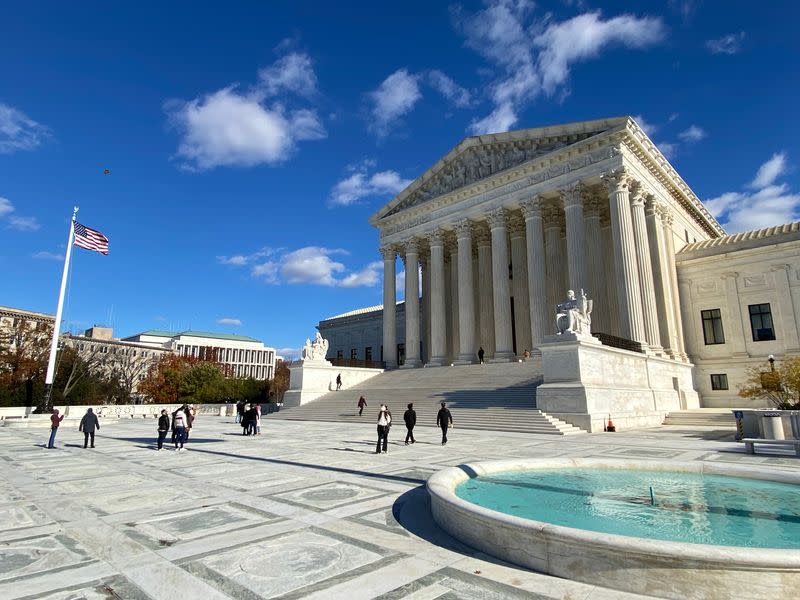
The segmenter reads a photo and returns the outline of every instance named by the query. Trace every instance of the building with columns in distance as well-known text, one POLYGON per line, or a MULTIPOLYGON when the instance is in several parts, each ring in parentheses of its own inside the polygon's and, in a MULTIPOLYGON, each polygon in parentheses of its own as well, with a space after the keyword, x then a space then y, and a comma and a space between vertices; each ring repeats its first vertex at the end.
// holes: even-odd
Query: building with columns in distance
MULTIPOLYGON (((695 386, 706 406, 746 406, 736 393, 746 367, 764 363, 769 353, 779 357, 799 352, 797 318, 800 311, 800 232, 797 225, 729 236, 634 120, 623 117, 466 138, 369 219, 379 231, 384 264, 382 322, 382 357, 388 369, 398 367, 398 342, 406 352, 402 368, 474 363, 480 347, 489 361, 514 361, 555 332, 555 305, 566 297, 567 290, 584 290, 594 301, 591 330, 605 343, 685 363, 695 362, 695 386), (395 279, 398 256, 409 273, 422 269, 422 291, 416 277, 405 277, 405 298, 423 298, 404 307, 405 339, 398 339, 395 279), (724 328, 728 336, 714 340, 713 332, 724 328), (773 314, 779 314, 783 324, 774 327, 773 314), (713 336, 703 339, 704 326, 713 336)), ((324 324, 333 332, 335 319, 324 324)))

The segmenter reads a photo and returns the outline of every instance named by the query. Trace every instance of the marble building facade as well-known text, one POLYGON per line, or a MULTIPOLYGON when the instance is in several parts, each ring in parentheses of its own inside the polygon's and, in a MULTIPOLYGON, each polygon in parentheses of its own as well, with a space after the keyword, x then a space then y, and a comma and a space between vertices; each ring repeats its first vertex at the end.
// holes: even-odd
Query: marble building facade
POLYGON ((416 277, 405 277, 405 298, 423 296, 419 307, 405 306, 405 368, 475 362, 479 346, 490 361, 510 361, 541 344, 545 336, 554 332, 553 308, 569 289, 583 290, 596 301, 592 330, 633 342, 644 352, 688 363, 680 306, 675 254, 684 244, 720 237, 725 232, 633 119, 625 117, 467 138, 376 213, 369 221, 379 229, 384 264, 383 355, 388 369, 397 366, 397 333, 395 307, 395 280, 398 256, 409 273, 422 268, 422 291, 416 277), (429 349, 424 362, 419 347, 429 349))

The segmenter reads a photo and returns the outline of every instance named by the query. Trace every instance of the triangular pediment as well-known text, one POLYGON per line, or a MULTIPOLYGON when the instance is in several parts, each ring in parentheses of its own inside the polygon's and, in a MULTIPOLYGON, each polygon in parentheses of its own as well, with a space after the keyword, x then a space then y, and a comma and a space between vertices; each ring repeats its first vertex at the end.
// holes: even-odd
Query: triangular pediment
POLYGON ((414 207, 512 168, 617 128, 624 128, 629 117, 582 122, 550 127, 528 129, 466 138, 433 166, 415 180, 373 216, 370 221, 375 224, 381 219, 414 207))

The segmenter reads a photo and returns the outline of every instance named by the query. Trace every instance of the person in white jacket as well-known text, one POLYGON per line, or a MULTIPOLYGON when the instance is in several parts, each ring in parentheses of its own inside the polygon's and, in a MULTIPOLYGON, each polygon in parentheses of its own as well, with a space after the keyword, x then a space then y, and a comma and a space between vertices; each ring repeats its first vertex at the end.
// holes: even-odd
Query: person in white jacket
POLYGON ((378 439, 376 447, 376 453, 381 453, 381 449, 385 453, 387 452, 388 440, 388 435, 392 420, 392 417, 391 413, 386 405, 382 404, 380 407, 377 424, 378 439))

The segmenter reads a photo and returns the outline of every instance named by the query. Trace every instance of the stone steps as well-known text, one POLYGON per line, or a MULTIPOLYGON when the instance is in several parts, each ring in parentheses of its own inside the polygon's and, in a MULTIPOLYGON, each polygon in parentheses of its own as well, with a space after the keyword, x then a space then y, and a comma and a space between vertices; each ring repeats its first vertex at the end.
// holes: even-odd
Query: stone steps
POLYGON ((446 402, 452 413, 456 428, 570 435, 584 431, 547 415, 536 408, 535 399, 536 389, 541 382, 541 370, 537 360, 523 363, 505 363, 388 371, 349 389, 345 384, 340 392, 331 392, 316 400, 298 407, 285 408, 269 417, 285 420, 367 423, 376 421, 379 404, 386 404, 392 412, 396 426, 404 430, 402 416, 408 403, 413 402, 419 427, 435 426, 436 415, 442 402, 446 402), (362 394, 369 403, 362 417, 358 416, 357 401, 362 394))
POLYGON ((664 425, 677 426, 703 426, 714 427, 735 428, 735 421, 731 409, 696 409, 692 410, 672 411, 665 418, 664 425))

